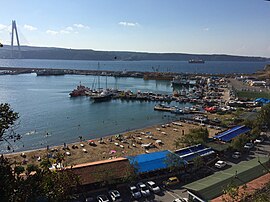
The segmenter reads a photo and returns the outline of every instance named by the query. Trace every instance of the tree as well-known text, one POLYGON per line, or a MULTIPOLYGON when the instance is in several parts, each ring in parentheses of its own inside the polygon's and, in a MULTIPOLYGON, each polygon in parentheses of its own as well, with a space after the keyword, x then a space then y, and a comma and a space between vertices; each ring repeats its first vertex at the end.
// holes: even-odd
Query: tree
POLYGON ((223 195, 222 200, 226 202, 237 201, 240 199, 239 196, 239 187, 233 184, 234 183, 229 183, 231 184, 228 184, 226 188, 223 191, 223 193, 226 195, 223 195))
POLYGON ((198 156, 194 158, 193 161, 195 170, 197 170, 203 166, 204 165, 204 161, 202 157, 200 156, 198 156))
POLYGON ((0 161, 0 197, 0 201, 9 201, 10 197, 11 199, 11 194, 13 191, 15 186, 15 182, 14 173, 11 166, 10 162, 2 155, 1 154, 0 161))
POLYGON ((233 181, 231 183, 227 185, 225 189, 223 191, 224 195, 222 196, 222 200, 225 202, 242 201, 246 201, 246 199, 245 199, 248 194, 247 190, 247 186, 246 184, 242 185, 242 187, 237 186, 233 181))
POLYGON ((0 141, 2 140, 6 140, 5 136, 7 131, 13 126, 15 122, 19 117, 18 113, 13 111, 13 109, 11 109, 10 105, 6 103, 1 103, 0 106, 0 141))
POLYGON ((25 174, 23 173, 24 169, 22 166, 17 166, 13 168, 12 162, 2 156, 0 158, 0 201, 37 201, 37 199, 42 198, 46 199, 50 201, 62 201, 66 199, 69 199, 72 194, 73 189, 76 189, 79 185, 79 180, 78 176, 73 173, 72 170, 62 170, 50 171, 48 167, 44 166, 44 167, 32 165, 28 165, 26 170, 29 171, 25 174))
POLYGON ((257 126, 261 129, 265 129, 269 130, 270 128, 270 103, 262 107, 258 114, 256 122, 256 126, 257 126))
POLYGON ((165 158, 164 162, 167 166, 171 172, 175 172, 179 171, 180 168, 184 168, 185 165, 183 159, 182 159, 176 154, 172 153, 168 153, 166 156, 166 160, 165 158))
POLYGON ((199 128, 191 129, 189 133, 182 137, 177 139, 174 144, 176 145, 177 140, 180 143, 186 144, 188 146, 196 144, 203 143, 207 141, 209 137, 209 133, 207 128, 201 128, 203 127, 199 128))
MULTIPOLYGON (((79 180, 78 176, 74 174, 71 170, 57 170, 52 172, 49 168, 51 165, 50 159, 47 158, 41 162, 39 166, 34 165, 30 164, 26 166, 26 173, 24 173, 25 169, 23 166, 18 166, 14 163, 9 160, 2 155, 0 158, 0 201, 35 201, 39 198, 44 198, 50 201, 62 201, 69 198, 72 193, 72 189, 79 187, 79 180)), ((13 128, 16 121, 19 117, 18 113, 13 111, 8 103, 0 103, 0 140, 6 140, 6 136, 8 131, 13 128)), ((62 162, 63 157, 60 153, 57 157, 57 162, 62 162)))
POLYGON ((231 143, 232 150, 233 149, 238 151, 242 151, 244 150, 244 146, 248 141, 248 137, 244 134, 243 134, 239 136, 234 138, 233 139, 231 143))

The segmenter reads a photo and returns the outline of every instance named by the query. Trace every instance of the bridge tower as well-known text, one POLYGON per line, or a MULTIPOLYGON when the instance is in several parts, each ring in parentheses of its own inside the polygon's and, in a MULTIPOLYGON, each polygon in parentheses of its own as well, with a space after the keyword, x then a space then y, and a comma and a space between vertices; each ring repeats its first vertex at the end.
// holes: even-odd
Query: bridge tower
POLYGON ((18 49, 19 53, 19 56, 17 57, 21 58, 21 51, 19 39, 18 34, 16 23, 16 21, 14 20, 12 20, 12 27, 11 42, 11 58, 14 58, 14 49, 13 51, 14 47, 13 48, 14 40, 14 33, 15 31, 17 42, 18 49))

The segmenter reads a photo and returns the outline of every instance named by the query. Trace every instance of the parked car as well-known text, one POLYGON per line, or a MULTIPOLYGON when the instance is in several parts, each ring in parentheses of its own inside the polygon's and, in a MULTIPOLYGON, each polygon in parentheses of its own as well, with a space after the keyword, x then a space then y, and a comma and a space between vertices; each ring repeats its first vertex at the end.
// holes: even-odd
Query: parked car
POLYGON ((254 144, 250 142, 249 142, 245 144, 244 147, 246 149, 252 149, 254 146, 254 144))
POLYGON ((90 196, 85 198, 85 202, 94 202, 95 201, 93 197, 90 196))
POLYGON ((108 192, 110 197, 111 197, 112 201, 122 202, 120 201, 122 201, 121 196, 119 192, 120 191, 115 190, 111 190, 108 192))
POLYGON ((134 199, 138 199, 141 198, 141 193, 136 186, 130 186, 129 188, 132 196, 134 199))
POLYGON ((170 177, 168 180, 164 181, 163 180, 163 185, 167 186, 171 186, 179 183, 180 182, 178 178, 176 177, 170 177))
POLYGON ((141 192, 144 197, 146 197, 150 196, 150 191, 144 183, 140 182, 137 184, 138 189, 141 191, 141 192))
POLYGON ((219 160, 219 162, 218 160, 215 164, 215 167, 220 169, 226 166, 228 164, 224 161, 219 160))
POLYGON ((254 141, 255 145, 256 143, 260 143, 264 142, 264 138, 263 137, 259 137, 255 139, 257 140, 254 141))
POLYGON ((109 200, 107 196, 105 195, 101 195, 97 196, 97 201, 100 202, 109 202, 109 200))
POLYGON ((239 159, 241 157, 241 153, 239 152, 235 152, 232 154, 232 158, 237 159, 239 159))
POLYGON ((156 185, 156 183, 152 181, 147 181, 149 182, 146 182, 147 187, 154 193, 159 193, 161 191, 160 187, 156 185))

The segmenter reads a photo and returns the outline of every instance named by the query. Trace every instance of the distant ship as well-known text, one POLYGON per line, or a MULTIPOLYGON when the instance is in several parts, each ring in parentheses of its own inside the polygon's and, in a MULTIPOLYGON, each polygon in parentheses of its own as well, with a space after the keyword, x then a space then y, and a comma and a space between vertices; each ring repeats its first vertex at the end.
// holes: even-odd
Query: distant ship
POLYGON ((45 70, 40 70, 36 72, 37 76, 60 76, 65 75, 65 70, 58 69, 60 70, 52 69, 46 69, 48 70, 43 69, 45 70))
POLYGON ((201 59, 191 59, 187 62, 192 63, 205 63, 205 61, 201 59))

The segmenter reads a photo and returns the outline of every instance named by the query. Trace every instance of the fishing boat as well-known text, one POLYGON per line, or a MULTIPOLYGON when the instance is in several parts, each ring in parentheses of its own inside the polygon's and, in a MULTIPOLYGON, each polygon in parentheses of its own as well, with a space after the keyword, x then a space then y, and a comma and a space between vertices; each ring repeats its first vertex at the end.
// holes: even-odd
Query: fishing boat
POLYGON ((83 85, 82 86, 80 81, 80 85, 78 85, 76 89, 75 89, 70 93, 68 94, 72 97, 85 96, 87 94, 91 92, 91 90, 87 87, 83 85))

